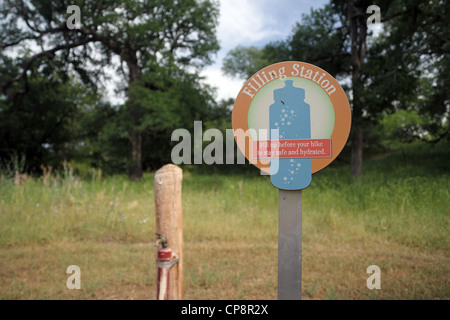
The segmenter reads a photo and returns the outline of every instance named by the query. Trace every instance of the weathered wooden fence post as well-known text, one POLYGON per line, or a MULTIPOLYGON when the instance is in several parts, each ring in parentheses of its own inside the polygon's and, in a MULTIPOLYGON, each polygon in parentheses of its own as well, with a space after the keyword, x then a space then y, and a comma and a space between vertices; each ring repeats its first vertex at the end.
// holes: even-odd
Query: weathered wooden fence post
POLYGON ((169 289, 168 300, 181 300, 184 298, 183 275, 183 241, 182 218, 182 202, 181 198, 182 180, 182 169, 177 166, 172 164, 168 164, 156 171, 154 180, 155 188, 156 229, 156 232, 166 237, 168 241, 168 246, 172 251, 173 259, 180 260, 170 268, 169 279, 169 289))

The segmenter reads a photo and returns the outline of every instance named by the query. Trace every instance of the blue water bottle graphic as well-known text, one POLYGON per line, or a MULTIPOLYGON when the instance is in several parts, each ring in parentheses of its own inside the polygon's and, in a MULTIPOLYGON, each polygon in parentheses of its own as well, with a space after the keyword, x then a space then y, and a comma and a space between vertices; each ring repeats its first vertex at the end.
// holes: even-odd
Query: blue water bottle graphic
MULTIPOLYGON (((293 80, 286 80, 283 88, 274 90, 274 103, 269 108, 270 136, 270 140, 277 139, 272 130, 278 129, 278 140, 301 139, 311 139, 311 130, 310 107, 305 101, 305 89, 293 87, 293 80)), ((311 158, 281 158, 270 161, 271 182, 276 188, 287 190, 298 190, 306 188, 311 183, 312 175, 312 162, 311 158), (278 161, 278 164, 274 161, 278 161)))

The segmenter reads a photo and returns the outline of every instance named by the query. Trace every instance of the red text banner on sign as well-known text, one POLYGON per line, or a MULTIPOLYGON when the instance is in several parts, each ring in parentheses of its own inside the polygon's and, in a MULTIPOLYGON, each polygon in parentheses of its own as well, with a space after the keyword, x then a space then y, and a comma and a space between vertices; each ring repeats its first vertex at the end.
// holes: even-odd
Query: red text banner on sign
POLYGON ((331 139, 291 139, 289 140, 275 140, 253 141, 252 144, 252 159, 287 158, 328 158, 332 157, 331 139))

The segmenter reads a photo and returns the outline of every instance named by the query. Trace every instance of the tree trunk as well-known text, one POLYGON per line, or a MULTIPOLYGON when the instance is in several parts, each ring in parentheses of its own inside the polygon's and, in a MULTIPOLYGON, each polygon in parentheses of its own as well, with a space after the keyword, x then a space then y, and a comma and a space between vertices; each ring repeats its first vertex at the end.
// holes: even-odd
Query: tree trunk
POLYGON ((363 134, 364 130, 363 115, 363 105, 364 107, 363 90, 364 86, 362 76, 362 67, 366 53, 366 46, 367 26, 365 16, 355 10, 354 0, 348 0, 347 5, 347 15, 348 25, 351 41, 352 82, 352 92, 353 96, 352 103, 352 118, 353 126, 351 138, 351 172, 352 176, 362 176, 363 154, 363 134))
POLYGON ((131 92, 130 87, 133 83, 141 78, 141 71, 137 63, 137 59, 135 59, 135 55, 128 55, 129 60, 127 60, 127 64, 129 71, 128 104, 128 112, 130 120, 129 136, 131 151, 131 155, 129 165, 128 177, 132 180, 136 180, 142 178, 143 174, 142 169, 142 137, 141 132, 137 129, 140 123, 139 106, 135 103, 134 98, 131 92))
POLYGON ((130 130, 129 136, 130 134, 131 153, 131 157, 129 165, 129 170, 128 175, 131 180, 141 179, 143 174, 142 171, 142 136, 140 132, 136 130, 130 130))
POLYGON ((363 129, 360 127, 356 127, 353 131, 351 139, 351 175, 354 176, 361 176, 362 174, 363 151, 363 129))

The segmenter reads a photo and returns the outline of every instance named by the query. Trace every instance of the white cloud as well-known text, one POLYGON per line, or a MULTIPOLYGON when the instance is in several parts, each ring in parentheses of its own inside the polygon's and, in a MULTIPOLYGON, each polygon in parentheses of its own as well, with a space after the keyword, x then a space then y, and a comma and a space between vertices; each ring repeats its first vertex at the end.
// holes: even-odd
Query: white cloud
POLYGON ((227 51, 238 45, 247 45, 261 40, 277 33, 275 30, 269 28, 265 28, 268 20, 273 18, 265 16, 259 1, 251 0, 232 1, 228 0, 222 0, 220 3, 220 14, 219 25, 217 31, 217 35, 220 41, 223 50, 227 51))
POLYGON ((213 87, 217 88, 217 93, 216 97, 217 101, 224 99, 232 98, 235 99, 244 83, 244 80, 232 78, 224 75, 219 66, 213 66, 202 71, 201 75, 205 77, 205 82, 213 87))
MULTIPOLYGON (((268 14, 267 3, 262 3, 261 0, 220 0, 220 14, 219 23, 217 29, 217 35, 222 49, 218 52, 216 63, 204 69, 201 75, 206 77, 205 82, 217 88, 217 99, 236 98, 245 80, 233 78, 229 76, 225 76, 221 70, 222 60, 226 55, 228 51, 239 45, 247 46, 254 45, 259 42, 263 42, 271 38, 283 38, 283 31, 273 26, 286 23, 286 21, 282 21, 276 16, 268 14)), ((280 2, 273 2, 272 4, 278 5, 280 2)))
POLYGON ((235 79, 224 75, 221 71, 222 60, 230 50, 240 45, 247 46, 265 44, 273 40, 284 39, 289 35, 295 23, 301 19, 301 13, 309 13, 310 7, 317 7, 323 5, 325 0, 310 1, 308 0, 242 0, 238 1, 234 0, 220 0, 220 14, 219 23, 217 29, 217 35, 222 49, 218 52, 216 63, 205 69, 201 74, 206 77, 205 82, 217 88, 218 99, 235 98, 243 85, 244 81, 239 79, 235 79))

